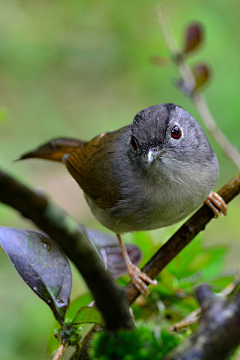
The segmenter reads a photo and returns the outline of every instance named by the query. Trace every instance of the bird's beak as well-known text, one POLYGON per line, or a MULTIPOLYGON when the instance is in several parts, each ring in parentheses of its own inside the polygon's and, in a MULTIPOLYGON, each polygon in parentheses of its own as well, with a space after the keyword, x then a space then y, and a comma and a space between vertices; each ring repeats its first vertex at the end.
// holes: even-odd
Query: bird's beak
POLYGON ((161 156, 162 150, 159 149, 159 147, 150 147, 150 148, 147 155, 148 163, 152 163, 154 159, 155 160, 157 157, 161 156))

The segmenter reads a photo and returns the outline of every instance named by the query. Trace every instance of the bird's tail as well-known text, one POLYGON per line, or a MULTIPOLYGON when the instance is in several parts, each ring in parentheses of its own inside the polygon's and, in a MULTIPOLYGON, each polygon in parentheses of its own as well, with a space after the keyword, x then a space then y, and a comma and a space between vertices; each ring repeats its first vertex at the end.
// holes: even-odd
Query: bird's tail
POLYGON ((72 151, 79 147, 84 146, 85 142, 84 141, 68 138, 59 138, 51 141, 41 146, 35 150, 22 155, 18 160, 21 160, 33 158, 45 159, 55 161, 63 161, 64 154, 65 155, 70 154, 72 151))

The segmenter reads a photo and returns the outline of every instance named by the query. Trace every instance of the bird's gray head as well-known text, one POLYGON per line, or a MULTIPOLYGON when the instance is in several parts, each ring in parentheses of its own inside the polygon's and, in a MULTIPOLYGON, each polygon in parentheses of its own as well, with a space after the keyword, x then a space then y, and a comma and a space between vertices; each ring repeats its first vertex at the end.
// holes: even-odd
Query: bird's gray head
POLYGON ((134 159, 136 164, 143 163, 145 169, 154 168, 162 168, 174 169, 174 171, 188 171, 187 168, 193 164, 200 164, 204 166, 204 162, 212 162, 215 155, 206 137, 204 132, 192 115, 182 108, 173 104, 166 103, 147 108, 139 112, 135 117, 131 126, 131 131, 129 147, 129 155, 131 159, 134 159))

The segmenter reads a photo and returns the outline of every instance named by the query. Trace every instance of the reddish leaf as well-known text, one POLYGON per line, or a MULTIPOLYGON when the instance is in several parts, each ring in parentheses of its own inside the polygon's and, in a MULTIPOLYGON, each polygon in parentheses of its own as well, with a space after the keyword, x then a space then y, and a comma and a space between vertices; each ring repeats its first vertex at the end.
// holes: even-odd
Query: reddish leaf
POLYGON ((195 50, 202 44, 204 36, 204 30, 202 25, 198 22, 193 22, 191 23, 190 23, 186 31, 185 38, 185 43, 183 52, 186 54, 188 54, 193 51, 195 50))
POLYGON ((204 64, 197 64, 192 70, 193 73, 195 78, 196 83, 195 90, 200 88, 201 87, 209 80, 210 76, 210 72, 208 66, 204 64))

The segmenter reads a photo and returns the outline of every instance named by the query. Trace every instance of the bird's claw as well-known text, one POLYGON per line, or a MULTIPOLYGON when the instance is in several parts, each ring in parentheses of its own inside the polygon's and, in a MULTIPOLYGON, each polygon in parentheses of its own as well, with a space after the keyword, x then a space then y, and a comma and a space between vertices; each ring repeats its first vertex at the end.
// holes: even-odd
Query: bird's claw
POLYGON ((227 215, 227 209, 228 209, 227 205, 220 195, 219 194, 215 192, 211 192, 207 198, 204 202, 206 205, 210 207, 213 212, 215 217, 217 217, 222 214, 225 216, 227 215))
POLYGON ((157 284, 157 281, 152 279, 146 274, 139 269, 138 267, 131 263, 132 264, 128 264, 128 269, 127 267, 128 273, 134 285, 142 295, 147 296, 149 295, 149 291, 148 287, 146 283, 148 283, 154 286, 158 285, 157 284))

